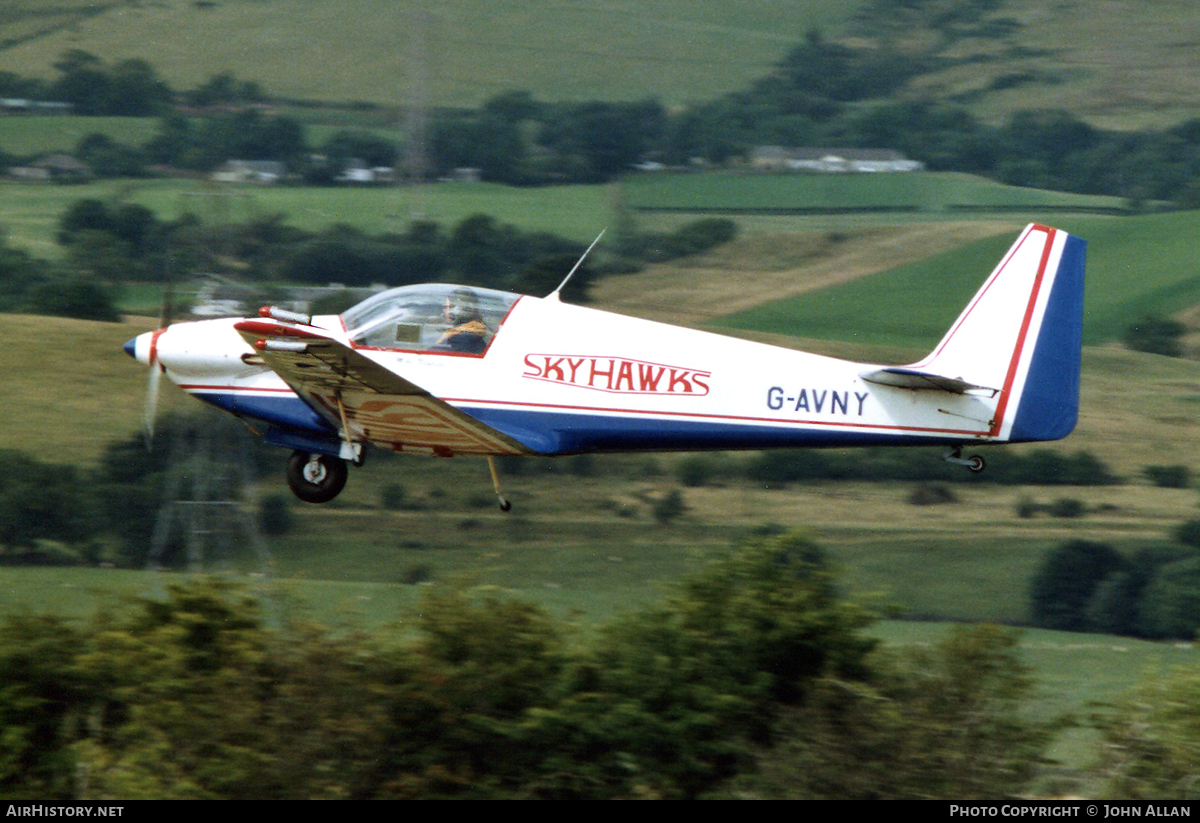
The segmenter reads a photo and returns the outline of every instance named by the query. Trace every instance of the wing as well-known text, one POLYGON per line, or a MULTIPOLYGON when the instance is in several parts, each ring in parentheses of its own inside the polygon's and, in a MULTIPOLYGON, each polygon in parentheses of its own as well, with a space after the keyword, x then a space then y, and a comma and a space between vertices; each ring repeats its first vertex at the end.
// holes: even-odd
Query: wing
POLYGON ((532 450, 439 399, 417 385, 316 328, 268 321, 248 320, 236 324, 237 331, 259 353, 265 364, 277 373, 302 398, 339 429, 348 429, 352 439, 369 441, 399 451, 423 451, 445 456, 460 454, 532 454, 532 450))

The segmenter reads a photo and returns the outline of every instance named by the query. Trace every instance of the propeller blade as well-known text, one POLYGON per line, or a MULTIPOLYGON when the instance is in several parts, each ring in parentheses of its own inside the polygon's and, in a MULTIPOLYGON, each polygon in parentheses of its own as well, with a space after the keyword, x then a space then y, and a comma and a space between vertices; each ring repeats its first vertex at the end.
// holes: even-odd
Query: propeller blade
POLYGON ((152 450, 153 437, 156 420, 162 369, 155 361, 150 367, 144 411, 143 432, 146 447, 148 451, 152 450))
MULTIPOLYGON (((162 369, 158 363, 153 346, 150 354, 149 373, 146 398, 144 406, 143 433, 145 444, 147 451, 151 451, 158 407, 162 369)), ((164 286, 159 318, 159 330, 164 330, 170 325, 172 312, 172 290, 168 283, 164 286)))

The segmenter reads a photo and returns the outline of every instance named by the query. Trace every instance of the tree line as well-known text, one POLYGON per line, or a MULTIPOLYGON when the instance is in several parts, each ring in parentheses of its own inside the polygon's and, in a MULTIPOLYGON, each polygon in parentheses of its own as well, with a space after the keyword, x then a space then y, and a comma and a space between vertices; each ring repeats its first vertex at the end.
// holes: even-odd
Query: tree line
POLYGON ((1193 640, 1200 629, 1200 534, 1200 521, 1189 521, 1176 526, 1174 540, 1124 553, 1105 543, 1083 540, 1069 541, 1048 553, 1031 581, 1030 608, 1033 625, 1056 630, 1113 634, 1146 638, 1193 640))
MULTIPOLYGON (((0 312, 36 313, 115 322, 123 287, 136 282, 176 283, 192 271, 254 272, 252 285, 266 302, 275 298, 285 286, 339 283, 351 289, 383 284, 397 286, 427 282, 453 282, 532 294, 549 294, 584 251, 584 245, 546 232, 528 232, 483 214, 470 215, 449 228, 433 221, 416 220, 403 231, 372 235, 342 223, 312 233, 289 225, 282 214, 261 215, 239 224, 207 224, 191 213, 166 221, 144 206, 84 198, 73 203, 60 216, 56 239, 65 252, 58 260, 40 259, 0 238, 0 312)), ((567 297, 585 303, 593 280, 608 273, 637 271, 645 264, 699 253, 734 238, 738 230, 731 219, 709 218, 690 222, 671 232, 625 232, 617 248, 600 263, 590 258, 568 284, 567 297)), ((352 290, 325 299, 315 310, 324 313, 341 312, 359 299, 352 290)))
MULTIPOLYGON (((1200 118, 1161 130, 1115 131, 1096 128, 1065 110, 1040 109, 1014 112, 1003 125, 987 125, 958 104, 910 95, 905 84, 939 64, 926 52, 833 42, 814 29, 763 78, 740 91, 671 112, 658 101, 546 103, 521 90, 499 93, 474 110, 438 110, 430 118, 426 168, 407 170, 425 176, 447 175, 460 166, 478 169, 483 179, 517 185, 604 182, 621 176, 643 160, 672 166, 721 165, 746 157, 754 147, 764 145, 884 148, 898 149, 932 169, 977 173, 1014 185, 1124 197, 1133 202, 1170 201, 1194 208, 1200 199, 1200 118)), ((128 60, 109 65, 93 55, 75 49, 55 64, 60 77, 47 83, 0 73, 0 94, 27 93, 70 101, 80 113, 161 117, 158 133, 143 146, 124 145, 102 135, 86 136, 75 149, 102 176, 144 175, 152 165, 207 172, 228 159, 269 159, 286 163, 296 179, 315 184, 332 183, 353 159, 372 165, 396 165, 406 147, 365 130, 342 130, 316 146, 309 142, 303 124, 288 116, 265 114, 258 105, 269 99, 256 85, 219 73, 191 92, 173 92, 146 61, 128 60), (219 105, 223 111, 187 107, 219 105)))

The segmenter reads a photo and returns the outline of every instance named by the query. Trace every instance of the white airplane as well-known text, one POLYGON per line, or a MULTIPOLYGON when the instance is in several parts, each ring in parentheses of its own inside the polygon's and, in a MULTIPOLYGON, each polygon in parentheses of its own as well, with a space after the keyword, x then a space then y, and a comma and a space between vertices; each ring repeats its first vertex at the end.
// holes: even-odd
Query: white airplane
POLYGON ((286 469, 289 485, 301 500, 317 503, 333 499, 347 482, 347 463, 361 465, 366 444, 396 452, 487 456, 501 507, 507 511, 492 456, 675 450, 679 451, 892 445, 945 445, 948 460, 982 471, 982 457, 961 455, 966 445, 1055 440, 1072 432, 1078 412, 1085 242, 1060 230, 1034 224, 1027 226, 934 350, 920 362, 905 366, 851 362, 561 303, 558 290, 543 298, 441 284, 408 286, 379 293, 339 315, 312 317, 267 307, 256 317, 179 322, 129 340, 124 350, 197 398, 242 418, 269 443, 293 450, 286 469))

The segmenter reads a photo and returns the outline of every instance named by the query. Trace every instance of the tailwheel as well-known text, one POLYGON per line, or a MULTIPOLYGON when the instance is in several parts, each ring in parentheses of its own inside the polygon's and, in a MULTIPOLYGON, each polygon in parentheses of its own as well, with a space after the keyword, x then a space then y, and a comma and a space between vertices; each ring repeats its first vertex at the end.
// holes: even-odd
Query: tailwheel
POLYGON ((336 497, 345 486, 348 475, 346 461, 340 458, 321 454, 296 451, 288 458, 286 475, 289 487, 298 498, 308 503, 325 503, 336 497))

